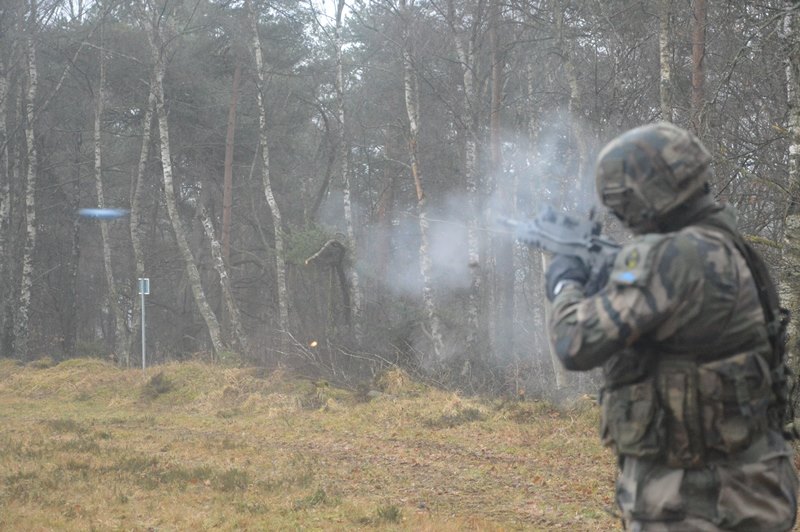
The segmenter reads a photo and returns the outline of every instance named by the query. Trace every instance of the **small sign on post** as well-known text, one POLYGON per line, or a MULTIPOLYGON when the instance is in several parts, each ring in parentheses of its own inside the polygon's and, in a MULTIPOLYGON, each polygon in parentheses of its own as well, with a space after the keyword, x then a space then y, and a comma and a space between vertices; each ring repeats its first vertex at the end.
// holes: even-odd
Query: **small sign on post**
POLYGON ((145 295, 150 295, 150 282, 149 278, 138 278, 139 293, 141 297, 141 347, 142 369, 144 373, 146 367, 146 333, 145 310, 145 295))
POLYGON ((150 282, 149 278, 140 278, 138 279, 139 283, 139 294, 144 295, 149 295, 150 293, 150 282))

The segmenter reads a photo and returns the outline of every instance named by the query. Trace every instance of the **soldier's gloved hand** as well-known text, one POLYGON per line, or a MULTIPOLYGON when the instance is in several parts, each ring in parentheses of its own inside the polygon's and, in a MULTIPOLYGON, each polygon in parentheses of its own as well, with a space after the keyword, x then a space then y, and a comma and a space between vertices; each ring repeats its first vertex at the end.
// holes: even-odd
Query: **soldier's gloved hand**
POLYGON ((607 283, 616 258, 616 254, 612 255, 609 255, 597 271, 591 272, 590 277, 584 288, 584 294, 587 296, 592 296, 604 288, 607 283))
POLYGON ((549 266, 545 276, 546 284, 546 295, 551 302, 560 290, 564 283, 571 282, 583 286, 589 281, 590 273, 589 267, 580 259, 576 257, 567 255, 556 255, 549 266))

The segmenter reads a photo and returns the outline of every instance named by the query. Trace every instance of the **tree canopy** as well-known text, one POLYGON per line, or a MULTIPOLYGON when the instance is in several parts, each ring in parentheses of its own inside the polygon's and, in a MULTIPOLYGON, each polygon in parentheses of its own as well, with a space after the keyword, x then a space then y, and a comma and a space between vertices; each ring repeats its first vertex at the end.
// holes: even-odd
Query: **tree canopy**
MULTIPOLYGON (((797 5, 787 1, 741 2, 708 1, 704 12, 674 0, 611 1, 555 0, 377 0, 373 1, 221 0, 4 0, 0 18, 0 267, 2 356, 18 358, 100 356, 133 366, 140 362, 138 277, 149 277, 153 291, 145 298, 148 351, 153 362, 197 356, 223 362, 300 365, 346 381, 366 377, 382 366, 398 364, 446 384, 477 390, 547 391, 567 384, 552 363, 543 329, 542 256, 516 244, 494 221, 499 214, 524 218, 548 204, 582 216, 599 204, 594 192, 593 160, 600 147, 624 129, 663 119, 694 130, 714 154, 714 195, 738 208, 741 229, 765 253, 791 304, 797 256, 792 250, 797 183, 792 154, 799 153, 797 5), (107 221, 77 216, 81 207, 125 208, 128 215, 107 221)), ((609 220, 604 228, 620 240, 627 236, 609 220)), ((576 384, 591 386, 591 375, 576 384)))

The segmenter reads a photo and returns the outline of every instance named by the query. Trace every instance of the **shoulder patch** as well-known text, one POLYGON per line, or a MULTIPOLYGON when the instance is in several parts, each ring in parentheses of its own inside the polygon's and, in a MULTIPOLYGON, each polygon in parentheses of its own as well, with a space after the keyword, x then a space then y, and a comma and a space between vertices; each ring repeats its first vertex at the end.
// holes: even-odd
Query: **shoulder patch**
POLYGON ((637 285, 642 286, 648 283, 651 275, 653 261, 661 243, 667 239, 668 235, 653 234, 643 236, 636 239, 622 248, 617 256, 610 277, 611 281, 619 285, 637 285))
POLYGON ((639 264, 640 256, 638 249, 634 248, 628 252, 625 258, 625 266, 630 269, 636 268, 639 264))

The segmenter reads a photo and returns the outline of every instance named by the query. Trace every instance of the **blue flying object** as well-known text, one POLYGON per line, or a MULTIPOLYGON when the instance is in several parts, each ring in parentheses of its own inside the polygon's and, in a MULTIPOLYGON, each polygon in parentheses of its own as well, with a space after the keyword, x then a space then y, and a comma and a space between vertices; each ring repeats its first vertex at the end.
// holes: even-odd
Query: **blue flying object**
POLYGON ((116 208, 83 208, 78 211, 79 216, 104 220, 119 218, 128 214, 130 212, 126 209, 116 208))

